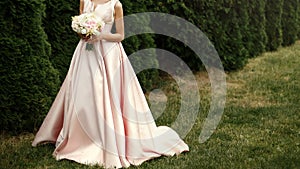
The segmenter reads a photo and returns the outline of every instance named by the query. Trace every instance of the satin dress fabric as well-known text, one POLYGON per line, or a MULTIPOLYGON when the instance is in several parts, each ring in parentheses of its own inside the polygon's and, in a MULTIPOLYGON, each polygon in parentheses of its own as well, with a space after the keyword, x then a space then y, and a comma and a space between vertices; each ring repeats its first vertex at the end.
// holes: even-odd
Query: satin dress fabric
MULTIPOLYGON (((189 151, 189 147, 179 136, 174 130, 166 126, 157 126, 152 115, 140 85, 133 69, 122 46, 121 42, 111 42, 103 40, 93 44, 94 48, 90 51, 85 49, 87 42, 81 39, 73 55, 67 75, 49 111, 36 135, 32 143, 33 147, 43 143, 54 143, 56 147, 53 154, 57 160, 66 159, 75 161, 82 164, 93 165, 97 164, 106 168, 117 168, 128 167, 131 165, 139 165, 145 161, 163 155, 170 156, 177 155, 185 151, 189 151)), ((110 32, 114 21, 114 7, 118 0, 112 0, 102 4, 95 5, 89 0, 84 0, 84 12, 94 12, 97 17, 101 17, 106 23, 102 32, 110 32)))

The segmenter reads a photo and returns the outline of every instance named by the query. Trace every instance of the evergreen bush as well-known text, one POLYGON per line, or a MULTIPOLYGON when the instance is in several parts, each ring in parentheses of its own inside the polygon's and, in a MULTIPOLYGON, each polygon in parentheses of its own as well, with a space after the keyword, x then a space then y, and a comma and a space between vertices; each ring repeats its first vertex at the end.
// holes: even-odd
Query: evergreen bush
MULTIPOLYGON (((159 24, 162 26, 153 25, 158 29, 164 29, 164 32, 168 32, 168 28, 172 27, 176 30, 182 30, 186 32, 180 32, 175 36, 180 39, 174 39, 174 38, 156 34, 155 37, 155 42, 157 47, 168 51, 173 53, 177 56, 181 58, 189 67, 193 71, 198 71, 203 69, 203 65, 201 61, 197 55, 183 42, 192 37, 185 37, 187 32, 193 33, 191 28, 190 30, 188 25, 181 25, 185 22, 179 23, 175 23, 179 20, 173 21, 169 18, 166 20, 161 19, 159 22, 161 23, 151 23, 154 24, 159 24)), ((193 9, 188 7, 184 0, 177 1, 173 0, 167 1, 162 1, 155 4, 149 4, 149 8, 151 11, 164 13, 174 15, 184 19, 188 22, 195 24, 194 22, 197 18, 193 9)), ((164 59, 164 56, 161 56, 161 59, 164 59)))
POLYGON ((298 14, 297 7, 298 9, 299 0, 285 0, 283 4, 282 23, 282 38, 283 36, 282 42, 282 46, 287 46, 291 45, 295 43, 297 39, 298 29, 299 25, 298 20, 298 14))
POLYGON ((297 5, 297 17, 298 15, 297 19, 297 23, 298 27, 297 26, 298 31, 297 35, 297 39, 300 40, 300 0, 299 3, 297 5))
POLYGON ((248 51, 245 45, 244 38, 247 34, 248 17, 247 8, 246 4, 239 0, 231 1, 233 0, 225 0, 221 2, 217 2, 213 0, 201 0, 197 2, 197 15, 204 16, 204 19, 197 22, 201 30, 205 32, 216 48, 223 63, 224 68, 227 70, 235 70, 243 67, 246 63, 248 56, 248 51))
POLYGON ((282 28, 281 23, 282 19, 282 15, 283 1, 285 0, 266 0, 266 4, 265 13, 267 22, 266 23, 266 30, 268 42, 267 43, 266 48, 268 51, 272 51, 276 50, 281 46, 282 42, 282 28))
POLYGON ((250 57, 254 57, 259 55, 265 51, 266 49, 267 38, 266 29, 266 24, 265 9, 266 1, 264 0, 250 0, 249 3, 248 14, 249 12, 249 22, 248 26, 249 32, 245 41, 246 41, 246 45, 249 52, 250 57))
MULTIPOLYGON (((152 55, 150 52, 151 57, 145 57, 141 58, 140 56, 134 55, 130 58, 131 63, 133 67, 137 70, 138 69, 143 71, 137 74, 140 83, 144 91, 147 92, 153 89, 159 82, 158 74, 158 70, 154 69, 143 70, 143 64, 151 65, 153 67, 158 67, 158 61, 156 55, 153 50, 152 55)), ((155 48, 156 46, 154 42, 154 37, 150 34, 145 34, 141 35, 137 35, 126 38, 122 43, 128 56, 140 50, 150 48, 155 48)), ((138 3, 127 0, 121 0, 123 7, 125 17, 128 15, 147 11, 147 1, 143 0, 139 1, 138 3)), ((141 24, 136 24, 134 25, 146 26, 150 24, 149 18, 143 18, 143 20, 129 21, 133 23, 135 22, 141 24)), ((125 30, 135 31, 135 28, 131 26, 134 26, 125 22, 125 30)))
POLYGON ((2 129, 13 133, 18 133, 24 131, 32 131, 39 126, 45 115, 50 107, 53 98, 57 91, 59 82, 58 73, 52 66, 49 60, 50 46, 47 42, 47 37, 42 27, 42 19, 45 7, 43 1, 35 0, 5 0, 0 3, 1 9, 0 26, 1 30, 0 43, 1 47, 0 54, 1 58, 0 67, 1 76, 0 113, 0 121, 2 129))
POLYGON ((67 73, 72 56, 75 49, 79 41, 79 37, 71 28, 71 17, 79 14, 79 0, 70 1, 52 0, 45 0, 46 10, 45 9, 46 16, 43 20, 43 24, 45 29, 45 31, 48 36, 48 40, 51 45, 52 52, 50 56, 50 60, 54 68, 58 69, 60 73, 60 79, 62 83, 67 73))

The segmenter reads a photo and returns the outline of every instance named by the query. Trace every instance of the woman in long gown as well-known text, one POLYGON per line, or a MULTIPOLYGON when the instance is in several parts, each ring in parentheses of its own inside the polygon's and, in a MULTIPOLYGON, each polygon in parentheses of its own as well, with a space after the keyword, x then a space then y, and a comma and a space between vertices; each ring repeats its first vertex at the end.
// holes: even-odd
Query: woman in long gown
POLYGON ((97 17, 101 17, 104 21, 105 25, 100 35, 90 40, 81 39, 74 53, 67 75, 55 100, 35 137, 32 145, 36 146, 41 143, 51 142, 55 143, 56 147, 53 153, 57 160, 63 159, 67 159, 75 161, 79 163, 91 165, 97 164, 107 168, 114 167, 118 168, 125 167, 132 165, 138 165, 147 160, 164 155, 171 156, 189 150, 188 146, 183 142, 175 131, 168 127, 164 126, 157 127, 151 113, 134 71, 126 55, 121 43, 124 37, 124 29, 122 5, 118 0, 80 0, 80 13, 90 12, 94 12, 97 17), (94 47, 90 51, 85 48, 87 43, 92 43, 94 47), (111 28, 115 21, 116 33, 111 33, 111 28))

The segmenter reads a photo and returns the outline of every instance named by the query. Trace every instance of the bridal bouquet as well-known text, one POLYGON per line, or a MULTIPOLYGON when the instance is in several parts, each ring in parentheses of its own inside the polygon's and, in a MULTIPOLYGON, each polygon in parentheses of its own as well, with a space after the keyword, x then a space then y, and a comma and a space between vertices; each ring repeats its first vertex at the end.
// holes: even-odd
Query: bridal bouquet
MULTIPOLYGON (((83 35, 84 37, 88 39, 92 37, 94 35, 98 36, 101 32, 102 27, 104 26, 104 22, 98 17, 96 17, 94 13, 82 13, 84 14, 73 16, 72 18, 72 22, 71 26, 74 31, 78 33, 83 35)), ((86 48, 87 50, 91 50, 93 49, 93 45, 88 43, 86 44, 86 48)))

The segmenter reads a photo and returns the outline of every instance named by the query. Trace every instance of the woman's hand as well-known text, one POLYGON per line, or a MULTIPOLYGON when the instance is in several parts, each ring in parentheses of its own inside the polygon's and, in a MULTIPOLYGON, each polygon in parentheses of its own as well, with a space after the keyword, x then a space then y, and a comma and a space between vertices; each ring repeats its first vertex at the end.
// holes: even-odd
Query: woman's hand
POLYGON ((87 42, 92 43, 102 40, 103 38, 101 34, 97 36, 95 35, 94 35, 90 37, 88 37, 82 34, 78 33, 79 37, 87 42))
POLYGON ((90 43, 94 43, 104 39, 104 37, 103 33, 99 33, 101 34, 97 36, 95 35, 93 35, 90 39, 89 37, 86 41, 90 43))
POLYGON ((84 40, 87 41, 89 38, 84 35, 80 33, 78 33, 79 37, 84 40))

